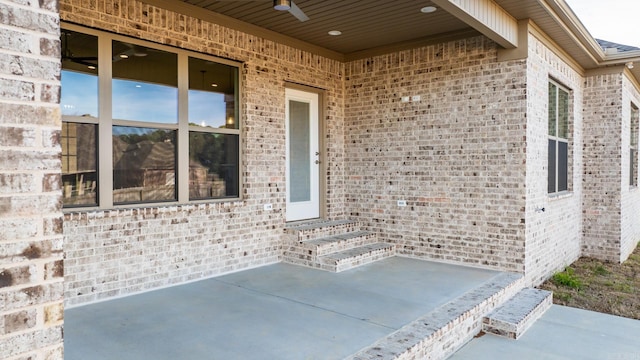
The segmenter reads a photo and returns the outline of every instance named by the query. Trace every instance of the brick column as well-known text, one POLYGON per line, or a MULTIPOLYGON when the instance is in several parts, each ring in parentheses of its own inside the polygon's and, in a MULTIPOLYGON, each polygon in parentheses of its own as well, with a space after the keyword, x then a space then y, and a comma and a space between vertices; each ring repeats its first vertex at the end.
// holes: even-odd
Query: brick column
POLYGON ((0 359, 61 359, 63 355, 62 331, 63 323, 63 248, 61 203, 60 126, 59 98, 60 94, 60 57, 58 0, 24 1, 0 1, 0 73, 0 359))

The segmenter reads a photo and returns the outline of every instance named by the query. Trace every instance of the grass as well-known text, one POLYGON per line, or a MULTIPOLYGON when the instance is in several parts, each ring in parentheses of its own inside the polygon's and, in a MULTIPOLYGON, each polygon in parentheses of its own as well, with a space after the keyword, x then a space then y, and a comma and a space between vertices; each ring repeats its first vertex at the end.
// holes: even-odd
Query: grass
POLYGON ((555 274, 552 278, 553 283, 560 286, 564 286, 570 288, 578 290, 583 286, 581 280, 575 275, 575 271, 570 267, 566 267, 565 271, 555 274))
POLYGON ((540 287, 554 292, 554 303, 579 308, 621 316, 640 320, 640 244, 623 264, 601 261, 589 258, 581 258, 562 271, 554 275, 540 287))

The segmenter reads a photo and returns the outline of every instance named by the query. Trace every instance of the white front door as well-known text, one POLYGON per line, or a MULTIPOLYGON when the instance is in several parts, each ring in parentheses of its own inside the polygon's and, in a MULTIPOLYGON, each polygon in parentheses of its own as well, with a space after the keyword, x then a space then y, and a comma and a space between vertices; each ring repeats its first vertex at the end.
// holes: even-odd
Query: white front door
POLYGON ((286 152, 287 158, 286 165, 286 221, 293 221, 320 217, 319 170, 320 157, 319 148, 318 94, 298 90, 286 89, 286 152))

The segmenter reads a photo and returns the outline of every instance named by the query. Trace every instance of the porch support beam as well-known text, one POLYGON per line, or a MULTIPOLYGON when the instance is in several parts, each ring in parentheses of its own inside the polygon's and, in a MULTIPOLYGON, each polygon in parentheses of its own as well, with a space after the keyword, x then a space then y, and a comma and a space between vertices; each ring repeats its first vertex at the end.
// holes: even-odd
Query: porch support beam
POLYGON ((518 23, 516 19, 492 0, 432 0, 436 5, 466 23, 504 48, 511 49, 518 47, 518 23))

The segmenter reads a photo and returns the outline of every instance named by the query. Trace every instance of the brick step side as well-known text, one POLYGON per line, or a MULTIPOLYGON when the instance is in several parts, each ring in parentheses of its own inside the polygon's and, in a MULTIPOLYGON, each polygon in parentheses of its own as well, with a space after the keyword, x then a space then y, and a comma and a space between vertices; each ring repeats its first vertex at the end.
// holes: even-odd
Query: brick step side
POLYGON ((395 247, 393 244, 383 243, 375 243, 373 244, 365 245, 346 250, 341 251, 318 257, 317 260, 322 269, 335 272, 339 272, 363 265, 395 255, 395 247))
POLYGON ((358 222, 350 220, 314 220, 300 223, 296 223, 285 226, 285 233, 295 237, 296 241, 303 242, 328 237, 335 235, 360 231, 360 225, 358 222))
POLYGON ((512 339, 517 339, 538 319, 552 306, 552 292, 544 290, 529 288, 525 288, 518 293, 503 305, 497 308, 488 315, 483 318, 483 331, 485 332, 512 339))

